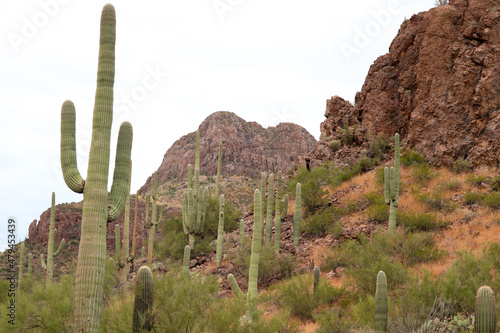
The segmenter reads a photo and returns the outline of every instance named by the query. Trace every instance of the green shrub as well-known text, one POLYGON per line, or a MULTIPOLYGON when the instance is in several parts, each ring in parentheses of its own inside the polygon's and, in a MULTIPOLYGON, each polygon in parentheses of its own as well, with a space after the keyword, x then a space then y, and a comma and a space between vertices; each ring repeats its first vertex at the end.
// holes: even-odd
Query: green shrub
POLYGON ((368 171, 372 169, 376 166, 380 164, 380 158, 376 157, 371 158, 366 156, 362 156, 358 161, 358 162, 353 169, 356 173, 357 174, 363 173, 368 171))
POLYGON ((420 231, 426 232, 427 231, 432 231, 446 227, 450 224, 447 222, 438 220, 436 216, 432 214, 426 213, 400 212, 399 217, 399 223, 405 227, 405 230, 409 232, 420 231))
POLYGON ((316 331, 318 333, 349 333, 360 332, 356 328, 356 321, 352 319, 345 309, 340 309, 335 307, 324 310, 321 314, 314 317, 320 326, 316 331))
POLYGON ((449 180, 445 181, 441 184, 444 189, 450 191, 456 191, 460 189, 461 188, 461 184, 460 180, 454 179, 449 180))
POLYGON ((341 145, 341 142, 338 140, 332 140, 329 145, 330 149, 335 152, 336 151, 338 151, 341 145))
POLYGON ((437 175, 432 171, 430 164, 426 163, 420 163, 422 164, 415 165, 413 168, 412 173, 415 180, 422 186, 426 186, 429 181, 437 175))
MULTIPOLYGON (((211 236, 214 240, 217 236, 218 225, 219 219, 219 198, 213 196, 209 198, 207 205, 205 222, 204 229, 204 235, 211 236)), ((224 232, 230 232, 239 228, 239 217, 241 216, 241 212, 236 209, 231 201, 226 198, 224 204, 224 232)))
POLYGON ((389 152, 390 148, 389 140, 384 136, 380 134, 377 138, 370 142, 369 152, 369 156, 373 158, 382 159, 383 159, 385 154, 389 152))
POLYGON ((482 203, 481 202, 484 200, 485 196, 483 193, 475 192, 467 192, 464 196, 464 204, 469 205, 482 203))
POLYGON ((441 190, 436 190, 431 193, 427 192, 418 195, 418 199, 427 206, 427 209, 440 211, 451 212, 456 208, 450 201, 443 198, 443 194, 441 190))
POLYGON ((484 202, 487 207, 494 209, 499 209, 500 207, 500 193, 496 192, 491 192, 485 197, 484 202))
POLYGON ((466 182, 473 185, 478 187, 483 185, 484 184, 490 184, 491 179, 489 177, 485 176, 477 176, 472 174, 468 176, 466 182))
POLYGON ((387 222, 389 218, 389 211, 388 206, 384 203, 382 204, 375 204, 368 207, 367 211, 367 215, 368 219, 370 222, 383 223, 387 222))
POLYGON ((408 150, 403 156, 401 156, 400 162, 402 165, 409 166, 423 164, 427 163, 426 162, 423 156, 422 156, 417 152, 412 150, 408 150))
POLYGON ((473 170, 473 164, 467 159, 465 159, 461 157, 454 161, 451 166, 451 170, 455 173, 459 174, 460 173, 464 173, 469 172, 473 170))
POLYGON ((340 136, 341 142, 345 145, 351 145, 354 141, 354 137, 355 127, 350 127, 346 125, 344 128, 340 129, 341 128, 338 129, 340 136))

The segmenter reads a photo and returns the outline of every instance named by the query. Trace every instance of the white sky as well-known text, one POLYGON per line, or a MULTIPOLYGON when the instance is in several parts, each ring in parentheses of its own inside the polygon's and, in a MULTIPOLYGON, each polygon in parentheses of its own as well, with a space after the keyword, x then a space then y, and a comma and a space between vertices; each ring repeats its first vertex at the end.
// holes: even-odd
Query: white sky
MULTIPOLYGON (((207 116, 216 111, 231 111, 248 121, 256 121, 265 127, 274 126, 281 122, 293 122, 301 125, 318 139, 320 122, 324 120, 325 100, 336 94, 353 102, 355 93, 360 90, 369 67, 378 56, 386 53, 403 20, 434 6, 434 0, 368 0, 346 1, 322 0, 177 0, 151 1, 116 1, 117 21, 115 100, 110 173, 112 178, 117 131, 121 121, 130 121, 134 127, 132 190, 133 194, 159 166, 166 151, 181 136, 194 131, 207 116)), ((72 192, 64 183, 59 165, 60 123, 60 109, 64 100, 71 99, 76 104, 78 166, 84 178, 86 174, 96 78, 100 14, 105 1, 63 0, 2 0, 0 4, 0 142, 0 251, 7 245, 7 220, 13 217, 17 224, 17 243, 28 235, 28 225, 50 206, 51 192, 56 192, 56 203, 79 201, 84 197, 72 192)))

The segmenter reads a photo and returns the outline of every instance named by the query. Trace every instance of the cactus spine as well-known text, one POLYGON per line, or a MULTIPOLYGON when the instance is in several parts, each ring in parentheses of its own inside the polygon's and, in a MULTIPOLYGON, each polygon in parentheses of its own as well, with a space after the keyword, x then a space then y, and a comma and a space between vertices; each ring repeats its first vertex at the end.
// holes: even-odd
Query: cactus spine
POLYGON ((51 209, 50 220, 49 233, 48 246, 47 259, 47 263, 43 265, 46 270, 46 285, 52 282, 54 270, 54 259, 61 251, 65 244, 65 240, 63 238, 58 248, 54 253, 55 242, 57 235, 57 231, 54 227, 55 221, 55 194, 56 193, 52 192, 51 209))
POLYGON ((65 182, 71 190, 83 194, 84 199, 81 228, 81 235, 75 279, 73 327, 75 332, 98 332, 102 312, 106 255, 106 223, 116 220, 122 212, 125 204, 127 185, 129 179, 130 157, 132 142, 132 125, 127 122, 122 123, 119 131, 113 181, 110 194, 107 189, 110 157, 110 141, 113 112, 113 97, 116 27, 116 18, 114 6, 108 4, 103 7, 101 19, 100 39, 96 94, 94 107, 92 136, 86 181, 82 178, 77 168, 75 140, 75 107, 71 101, 65 101, 62 107, 61 118, 61 165, 65 182))
POLYGON ((476 296, 475 313, 475 332, 480 333, 496 333, 496 323, 495 300, 495 296, 493 290, 488 286, 483 286, 478 289, 476 296))
POLYGON ((149 196, 147 197, 146 212, 146 224, 149 230, 148 243, 148 264, 152 263, 153 252, 154 240, 156 231, 159 229, 163 220, 163 209, 161 205, 157 206, 157 201, 158 197, 157 188, 158 180, 157 175, 156 171, 152 181, 151 196, 153 200, 151 209, 152 211, 151 221, 148 225, 147 221, 149 213, 148 211, 149 205, 149 196))
POLYGON ((375 298, 375 333, 385 333, 387 330, 387 320, 388 306, 387 285, 387 281, 385 273, 383 271, 379 271, 377 278, 375 298))
POLYGON ((153 295, 153 278, 151 270, 146 266, 142 266, 137 273, 133 314, 133 332, 138 333, 144 330, 150 331, 152 328, 152 317, 153 295))
POLYGON ((216 185, 215 196, 218 197, 219 197, 220 189, 220 185, 221 175, 220 177, 221 169, 221 162, 222 146, 222 142, 219 142, 218 162, 217 172, 216 185))
POLYGON ((268 188, 267 208, 266 229, 265 236, 265 240, 266 244, 270 243, 271 239, 272 231, 272 222, 273 210, 274 188, 274 176, 275 175, 271 174, 269 175, 268 188))
POLYGON ((389 169, 386 166, 384 169, 384 186, 385 184, 384 192, 385 200, 386 204, 390 205, 388 232, 391 236, 395 234, 399 201, 399 193, 400 171, 400 154, 399 135, 397 132, 394 137, 395 143, 395 159, 394 166, 389 169))
MULTIPOLYGON (((261 209, 261 192, 257 189, 254 193, 254 224, 251 255, 250 262, 249 276, 248 291, 246 295, 247 301, 247 307, 246 316, 251 320, 256 319, 257 313, 257 287, 258 269, 260 257, 260 251, 262 243, 261 224, 262 224, 261 209)), ((240 298, 246 297, 239 287, 233 275, 229 273, 228 277, 233 293, 240 298)))
POLYGON ((276 202, 275 209, 275 252, 277 255, 280 251, 281 231, 281 206, 280 208, 281 200, 281 194, 282 178, 282 174, 281 169, 278 173, 277 186, 276 202))
POLYGON ((184 249, 183 264, 183 274, 185 278, 189 277, 190 271, 189 272, 190 264, 191 249, 189 245, 186 245, 184 249))
POLYGON ((314 286, 313 284, 314 295, 316 295, 319 284, 320 278, 320 268, 317 266, 315 266, 313 271, 314 279, 314 286))
POLYGON ((216 267, 220 269, 222 259, 223 247, 224 225, 224 195, 220 195, 219 204, 219 213, 218 234, 217 238, 216 259, 216 267))
POLYGON ((19 266, 19 270, 18 285, 20 286, 22 282, 23 277, 24 263, 24 256, 25 248, 25 244, 23 241, 20 246, 20 251, 19 266))
POLYGON ((296 189, 296 202, 294 218, 293 230, 294 244, 296 246, 298 246, 300 232, 302 215, 301 204, 301 184, 297 182, 296 189))

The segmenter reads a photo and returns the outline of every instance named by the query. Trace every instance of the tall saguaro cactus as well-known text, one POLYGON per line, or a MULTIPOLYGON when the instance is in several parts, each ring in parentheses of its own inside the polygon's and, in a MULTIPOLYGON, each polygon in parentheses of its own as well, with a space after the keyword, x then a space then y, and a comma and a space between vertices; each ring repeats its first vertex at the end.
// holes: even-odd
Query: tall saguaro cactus
MULTIPOLYGON (((163 209, 161 205, 157 206, 157 201, 158 197, 157 186, 158 181, 157 178, 157 173, 156 171, 154 177, 152 181, 151 194, 152 202, 151 215, 151 220, 149 224, 146 222, 147 226, 149 230, 148 241, 148 264, 152 263, 153 250, 155 234, 161 225, 161 223, 163 220, 163 209)), ((149 211, 148 213, 149 200, 149 195, 146 200, 147 200, 146 209, 146 221, 148 220, 149 211)))
MULTIPOLYGON (((130 256, 129 245, 129 235, 130 213, 130 194, 127 194, 127 197, 125 207, 125 211, 123 233, 123 247, 120 246, 120 228, 118 224, 115 225, 115 234, 116 256, 116 265, 118 270, 119 276, 119 281, 120 285, 124 285, 127 279, 127 275, 128 275, 133 258, 130 256)), ((129 181, 128 188, 128 192, 130 192, 130 179, 129 181)))
POLYGON ((147 266, 142 266, 138 271, 136 280, 134 304, 133 315, 133 333, 139 333, 144 331, 142 330, 150 331, 152 328, 152 317, 153 295, 153 288, 154 288, 152 272, 147 266))
POLYGON ((18 285, 21 285, 23 277, 24 265, 24 256, 25 248, 25 244, 23 241, 20 246, 20 250, 19 267, 18 271, 19 275, 18 280, 18 285))
MULTIPOLYGON (((262 243, 262 236, 261 229, 262 219, 260 215, 261 211, 260 207, 261 203, 260 191, 257 189, 254 193, 254 224, 252 244, 249 273, 248 291, 246 295, 247 303, 247 317, 251 320, 255 320, 257 315, 257 289, 258 269, 260 257, 260 251, 262 243)), ((240 289, 233 275, 229 273, 228 277, 231 288, 233 292, 237 297, 244 298, 245 294, 240 289)))
POLYGON ((219 268, 221 264, 223 252, 223 247, 224 225, 224 195, 220 195, 219 204, 219 214, 218 233, 217 237, 216 256, 216 267, 219 268))
POLYGON ((106 223, 116 220, 124 209, 129 179, 132 138, 132 125, 127 122, 122 123, 119 130, 113 182, 110 193, 107 189, 110 157, 110 141, 113 112, 113 92, 115 65, 116 16, 114 6, 107 4, 103 9, 101 17, 99 55, 91 142, 86 181, 82 178, 77 168, 75 140, 75 107, 71 101, 65 101, 62 107, 61 118, 61 165, 65 182, 71 190, 83 194, 84 200, 81 227, 81 235, 75 280, 74 297, 74 332, 98 332, 103 303, 104 282, 106 258, 106 223))
POLYGON ((131 257, 135 259, 135 255, 137 243, 138 229, 137 231, 138 215, 138 208, 139 194, 137 191, 136 195, 135 200, 134 223, 132 235, 132 240, 131 257))
POLYGON ((54 271, 54 259, 61 251, 65 244, 65 240, 63 238, 58 248, 55 252, 54 250, 57 233, 57 231, 54 227, 55 221, 55 194, 53 191, 52 193, 51 210, 50 219, 49 234, 48 245, 47 260, 47 264, 43 263, 43 256, 41 257, 42 261, 42 265, 46 270, 46 283, 47 285, 52 282, 54 271))
POLYGON ((265 238, 265 242, 266 244, 270 243, 271 239, 272 231, 272 222, 273 210, 274 188, 274 175, 270 173, 268 181, 268 188, 267 209, 266 225, 265 238))
POLYGON ((400 154, 399 135, 397 132, 394 137, 395 143, 395 158, 394 167, 389 168, 387 167, 384 168, 384 181, 385 185, 384 192, 385 200, 386 204, 390 205, 389 219, 388 232, 391 236, 395 234, 399 201, 400 164, 400 154))
POLYGON ((492 289, 488 286, 483 286, 478 289, 476 296, 475 315, 475 332, 480 333, 496 333, 496 318, 495 299, 495 295, 492 289))
POLYGON ((221 171, 222 146, 222 142, 219 142, 219 143, 218 162, 216 184, 215 196, 218 197, 219 197, 220 193, 220 189, 221 171))
POLYGON ((301 198, 301 184, 297 182, 296 189, 296 202, 294 218, 293 230, 294 244, 296 246, 298 246, 299 239, 301 226, 302 213, 301 198))
POLYGON ((281 233, 281 194, 282 178, 282 174, 281 170, 278 172, 277 185, 275 211, 275 252, 277 255, 280 251, 281 233))
POLYGON ((387 284, 387 279, 385 274, 383 271, 379 271, 377 278, 375 298, 375 333, 385 333, 387 330, 387 319, 388 307, 387 284))

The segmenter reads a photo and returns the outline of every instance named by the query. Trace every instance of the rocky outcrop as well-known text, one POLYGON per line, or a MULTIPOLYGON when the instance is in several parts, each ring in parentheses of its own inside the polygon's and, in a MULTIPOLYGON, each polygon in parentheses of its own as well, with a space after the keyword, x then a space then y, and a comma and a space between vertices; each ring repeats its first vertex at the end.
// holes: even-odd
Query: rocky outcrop
POLYGON ((357 93, 354 108, 337 96, 327 102, 326 120, 321 124, 322 138, 335 137, 337 128, 358 123, 357 135, 368 140, 380 134, 391 136, 398 131, 411 149, 415 149, 436 165, 447 164, 460 157, 466 157, 475 164, 497 165, 500 154, 500 60, 500 5, 497 0, 451 0, 449 5, 439 6, 418 14, 403 22, 397 35, 391 45, 388 53, 378 58, 370 68, 361 91, 357 93))
MULTIPOLYGON (((216 176, 219 142, 223 142, 222 149, 222 174, 255 177, 260 177, 260 172, 276 172, 280 170, 284 172, 292 168, 295 162, 302 156, 311 151, 316 143, 314 137, 301 126, 290 123, 281 123, 275 127, 264 128, 256 122, 247 122, 232 112, 221 111, 212 114, 204 120, 199 127, 200 137, 200 174, 216 176)), ((168 149, 158 170, 159 184, 170 180, 187 178, 187 164, 194 165, 196 140, 194 131, 180 138, 168 149)), ((150 187, 151 176, 140 190, 140 194, 146 193, 150 187)))

